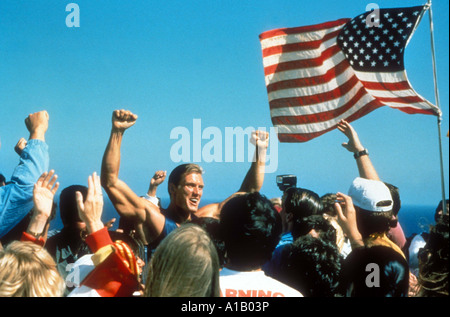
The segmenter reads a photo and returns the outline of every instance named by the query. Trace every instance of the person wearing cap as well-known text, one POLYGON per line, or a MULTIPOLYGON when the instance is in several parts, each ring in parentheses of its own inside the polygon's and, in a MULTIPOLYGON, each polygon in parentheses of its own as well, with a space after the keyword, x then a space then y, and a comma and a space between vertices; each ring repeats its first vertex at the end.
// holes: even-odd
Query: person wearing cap
POLYGON ((337 203, 335 203, 335 209, 338 216, 338 222, 349 239, 352 246, 352 250, 343 263, 343 274, 341 278, 342 289, 338 292, 351 297, 367 296, 388 297, 403 297, 408 296, 408 291, 411 284, 411 275, 406 258, 399 246, 389 239, 386 235, 391 225, 393 202, 388 188, 383 182, 356 177, 351 185, 348 194, 337 193, 337 203), (367 265, 376 263, 381 287, 372 287, 367 284, 367 279, 371 272, 367 265), (376 258, 371 258, 374 252, 380 254, 376 258))
POLYGON ((393 203, 390 192, 386 185, 380 181, 365 179, 358 176, 351 184, 348 194, 351 197, 356 210, 356 222, 358 230, 361 234, 365 246, 384 245, 392 248, 404 256, 401 248, 386 236, 392 226, 392 213, 393 203))
POLYGON ((355 179, 350 189, 349 195, 353 200, 353 204, 364 212, 358 212, 358 230, 362 226, 362 234, 365 239, 377 232, 379 236, 383 231, 386 237, 382 237, 386 244, 396 244, 395 249, 400 251, 402 255, 404 255, 401 249, 406 240, 402 229, 397 220, 397 216, 400 206, 400 200, 398 190, 395 186, 382 182, 377 172, 370 159, 368 150, 362 144, 355 129, 345 120, 341 120, 338 125, 338 130, 348 137, 348 141, 341 145, 354 154, 359 174, 359 178, 355 179), (376 218, 369 217, 369 219, 377 219, 366 228, 364 226, 368 214, 381 216, 376 218), (393 199, 393 192, 396 196, 396 200, 393 199))

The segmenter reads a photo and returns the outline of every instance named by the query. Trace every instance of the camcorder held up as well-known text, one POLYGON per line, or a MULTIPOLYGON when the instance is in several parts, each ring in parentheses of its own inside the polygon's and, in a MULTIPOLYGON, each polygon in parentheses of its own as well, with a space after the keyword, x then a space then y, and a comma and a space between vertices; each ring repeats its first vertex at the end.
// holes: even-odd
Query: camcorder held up
POLYGON ((279 175, 277 176, 276 177, 276 182, 279 189, 284 192, 287 189, 291 187, 296 187, 297 183, 297 179, 296 175, 279 175))

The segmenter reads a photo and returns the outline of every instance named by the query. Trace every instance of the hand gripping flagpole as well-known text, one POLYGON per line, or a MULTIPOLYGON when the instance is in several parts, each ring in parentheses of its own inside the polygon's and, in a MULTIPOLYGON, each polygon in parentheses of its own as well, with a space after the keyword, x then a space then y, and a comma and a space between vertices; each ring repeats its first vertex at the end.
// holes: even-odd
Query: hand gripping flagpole
MULTIPOLYGON (((431 0, 429 0, 425 6, 429 11, 430 30, 431 40, 432 61, 433 67, 433 71, 434 85, 436 105, 440 110, 439 97, 437 77, 436 64, 434 41, 433 22, 431 4, 431 0)), ((442 200, 442 210, 443 214, 447 213, 445 192, 444 173, 443 158, 442 147, 441 128, 442 114, 440 111, 437 121, 439 141, 440 164, 441 176, 442 200)))

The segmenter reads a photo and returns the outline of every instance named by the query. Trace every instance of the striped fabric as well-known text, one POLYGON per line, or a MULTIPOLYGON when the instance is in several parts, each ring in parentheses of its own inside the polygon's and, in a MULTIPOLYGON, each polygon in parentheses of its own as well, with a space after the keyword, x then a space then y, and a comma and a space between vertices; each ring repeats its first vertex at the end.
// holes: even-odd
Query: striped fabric
POLYGON ((342 118, 351 122, 380 107, 387 105, 410 114, 425 114, 440 115, 439 109, 416 93, 409 83, 404 67, 403 58, 404 49, 426 9, 422 7, 417 7, 390 9, 381 9, 377 26, 369 23, 369 11, 353 19, 342 19, 311 26, 277 29, 265 32, 260 35, 262 49, 265 78, 272 122, 277 129, 280 142, 305 142, 334 129, 342 118))

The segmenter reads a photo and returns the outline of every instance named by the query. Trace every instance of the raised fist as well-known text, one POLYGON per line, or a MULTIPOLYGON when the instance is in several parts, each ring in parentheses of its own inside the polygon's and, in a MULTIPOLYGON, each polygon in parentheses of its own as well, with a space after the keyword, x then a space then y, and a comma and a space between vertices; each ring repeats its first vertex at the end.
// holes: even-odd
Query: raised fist
POLYGON ((29 115, 25 120, 25 124, 27 128, 30 133, 30 138, 38 138, 43 139, 46 132, 48 128, 49 115, 48 115, 47 111, 43 110, 44 111, 37 112, 29 115))
POLYGON ((115 110, 113 113, 112 117, 112 121, 113 129, 123 131, 127 129, 135 124, 138 117, 138 116, 129 111, 125 110, 115 110))
POLYGON ((269 145, 269 133, 265 131, 259 130, 257 130, 252 133, 250 141, 251 141, 251 143, 258 147, 260 149, 267 149, 269 145))
POLYGON ((25 138, 21 138, 18 142, 14 148, 15 152, 20 156, 24 148, 26 147, 27 143, 26 139, 25 138))

